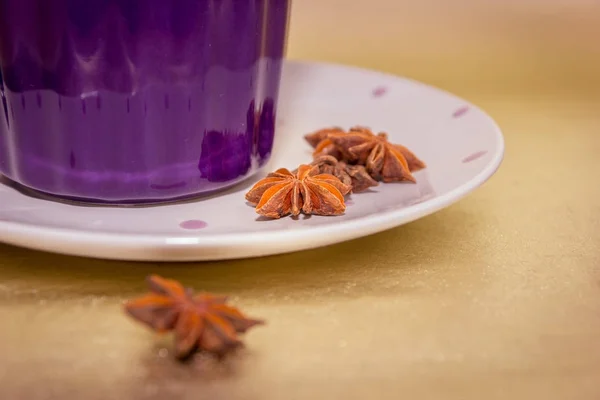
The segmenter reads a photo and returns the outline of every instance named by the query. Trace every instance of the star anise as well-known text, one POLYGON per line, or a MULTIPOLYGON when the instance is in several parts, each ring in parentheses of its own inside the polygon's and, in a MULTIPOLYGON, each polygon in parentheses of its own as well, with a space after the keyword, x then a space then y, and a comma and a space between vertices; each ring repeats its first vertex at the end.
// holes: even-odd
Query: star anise
POLYGON ((316 148, 313 154, 315 158, 325 155, 332 155, 339 160, 347 161, 353 164, 365 165, 368 173, 374 178, 388 182, 396 180, 403 180, 414 181, 407 161, 401 153, 399 148, 395 150, 387 140, 387 136, 374 135, 370 129, 362 126, 355 126, 347 133, 337 128, 320 130, 306 136, 306 140, 316 148), (399 152, 400 156, 392 157, 399 152), (391 152, 392 158, 388 157, 391 152), (384 177, 384 166, 386 173, 384 177))
POLYGON ((328 128, 324 128, 311 133, 304 136, 305 140, 314 148, 320 143, 327 138, 330 133, 345 133, 344 129, 340 127, 332 127, 328 128))
POLYGON ((358 193, 366 190, 371 187, 379 185, 369 174, 363 165, 350 165, 333 157, 328 155, 323 156, 319 156, 310 164, 318 167, 320 173, 330 174, 338 178, 345 184, 351 186, 354 193, 358 193))
MULTIPOLYGON (((407 162, 408 166, 410 172, 415 172, 420 170, 426 168, 426 164, 415 155, 414 153, 404 146, 397 144, 392 145, 403 155, 407 162)), ((356 126, 351 128, 350 127, 350 132, 361 132, 367 135, 373 135, 373 132, 368 128, 360 126, 356 126)))
POLYGON ((361 165, 365 165, 367 172, 374 178, 386 182, 403 181, 416 182, 410 170, 407 160, 399 147, 389 142, 386 133, 380 133, 376 135, 366 128, 354 128, 344 135, 337 135, 328 137, 350 162, 361 165))
POLYGON ((185 288, 178 282, 153 275, 146 278, 151 293, 125 303, 125 310, 132 317, 158 332, 175 331, 175 353, 177 358, 185 359, 196 351, 204 351, 221 356, 243 344, 237 334, 245 332, 252 327, 263 323, 264 321, 246 318, 238 309, 226 304, 227 298, 206 293, 194 294, 191 289, 185 288))
POLYGON ((277 170, 255 184, 246 195, 246 200, 255 206, 258 214, 271 218, 280 218, 290 214, 297 216, 302 212, 306 214, 327 215, 339 215, 344 213, 345 209, 344 196, 350 192, 351 188, 332 175, 328 174, 320 174, 317 166, 300 165, 295 173, 283 168, 277 170))
POLYGON ((314 148, 313 156, 316 157, 323 155, 329 155, 338 159, 342 159, 342 154, 336 146, 332 142, 329 137, 332 135, 344 135, 345 131, 339 127, 332 127, 319 130, 304 136, 306 141, 314 148))

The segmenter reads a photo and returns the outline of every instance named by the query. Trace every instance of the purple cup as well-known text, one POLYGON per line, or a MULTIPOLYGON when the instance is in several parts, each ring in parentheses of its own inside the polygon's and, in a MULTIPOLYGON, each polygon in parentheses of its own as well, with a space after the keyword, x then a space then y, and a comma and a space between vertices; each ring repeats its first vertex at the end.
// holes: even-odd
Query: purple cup
POLYGON ((189 197, 228 187, 248 177, 269 159, 273 143, 278 94, 291 0, 0 0, 0 174, 27 188, 58 197, 98 203, 150 203, 189 197))

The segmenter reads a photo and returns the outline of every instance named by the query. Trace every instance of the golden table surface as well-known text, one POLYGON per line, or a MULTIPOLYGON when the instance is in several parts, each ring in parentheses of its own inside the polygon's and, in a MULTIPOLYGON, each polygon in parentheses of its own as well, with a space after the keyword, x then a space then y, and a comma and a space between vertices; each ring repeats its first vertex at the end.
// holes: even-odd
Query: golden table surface
POLYGON ((405 2, 390 0, 338 0, 300 0, 294 4, 289 50, 290 58, 318 59, 365 66, 409 76, 448 89, 484 107, 506 132, 506 160, 495 177, 467 199, 425 219, 370 237, 317 250, 259 259, 185 265, 142 264, 81 259, 0 246, 0 399, 304 399, 600 399, 600 142, 600 7, 594 1, 568 0, 483 2, 479 0, 405 2), (232 294, 234 301, 251 315, 266 318, 270 323, 246 335, 247 350, 221 365, 202 359, 188 367, 176 364, 166 353, 169 344, 123 316, 120 302, 145 290, 144 277, 151 272, 173 277, 199 289, 232 294))

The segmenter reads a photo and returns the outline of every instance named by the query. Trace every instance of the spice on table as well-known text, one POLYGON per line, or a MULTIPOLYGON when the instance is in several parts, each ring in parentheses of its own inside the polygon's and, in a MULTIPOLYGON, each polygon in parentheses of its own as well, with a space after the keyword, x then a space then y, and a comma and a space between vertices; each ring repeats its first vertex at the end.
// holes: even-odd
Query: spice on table
POLYGON ((203 351, 221 356, 243 344, 237 335, 245 332, 251 328, 264 322, 260 320, 246 318, 237 308, 227 305, 227 298, 206 293, 194 294, 191 289, 183 287, 179 282, 154 275, 147 277, 150 293, 146 295, 130 301, 125 304, 125 311, 133 318, 147 325, 157 332, 164 332, 173 331, 175 336, 175 353, 177 358, 184 359, 198 351, 203 351))
POLYGON ((331 174, 320 174, 318 166, 300 165, 295 173, 283 168, 277 170, 255 184, 246 195, 246 200, 256 206, 256 212, 263 216, 276 219, 290 214, 296 216, 302 212, 306 214, 325 215, 339 215, 344 213, 345 209, 344 196, 351 192, 351 186, 344 183, 331 174))
MULTIPOLYGON (((342 153, 347 157, 349 162, 361 165, 365 165, 367 171, 374 179, 386 182, 393 182, 406 181, 415 183, 416 181, 410 170, 408 162, 400 148, 389 142, 386 133, 380 133, 376 135, 366 128, 354 128, 344 135, 329 136, 329 138, 342 153)), ((416 166, 418 160, 415 156, 413 162, 416 166)))
POLYGON ((338 161, 338 159, 332 156, 324 155, 316 158, 311 164, 318 167, 320 173, 330 174, 340 179, 343 183, 352 187, 352 192, 359 193, 364 191, 371 187, 378 185, 378 182, 373 179, 362 165, 350 165, 343 161, 338 161))

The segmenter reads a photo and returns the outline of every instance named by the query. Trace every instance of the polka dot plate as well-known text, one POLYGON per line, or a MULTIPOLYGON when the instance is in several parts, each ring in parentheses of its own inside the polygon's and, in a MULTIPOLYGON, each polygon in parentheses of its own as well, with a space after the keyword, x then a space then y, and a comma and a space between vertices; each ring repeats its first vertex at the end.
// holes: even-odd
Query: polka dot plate
POLYGON ((416 220, 452 204, 477 188, 493 175, 501 163, 504 151, 503 137, 495 122, 477 107, 452 95, 420 83, 398 77, 352 67, 308 62, 288 61, 284 66, 275 148, 269 164, 254 177, 224 192, 191 201, 148 207, 92 207, 55 202, 29 196, 4 183, 0 183, 0 241, 29 248, 66 254, 100 258, 147 261, 193 261, 227 259, 261 256, 309 249, 365 236, 416 220), (243 198, 247 190, 270 170, 282 167, 294 168, 311 160, 311 148, 303 139, 304 134, 323 127, 340 126, 348 128, 354 124, 389 133, 390 141, 406 145, 428 164, 428 168, 415 173, 417 184, 382 184, 367 192, 350 196, 345 214, 337 217, 301 216, 296 219, 262 220, 243 198))

